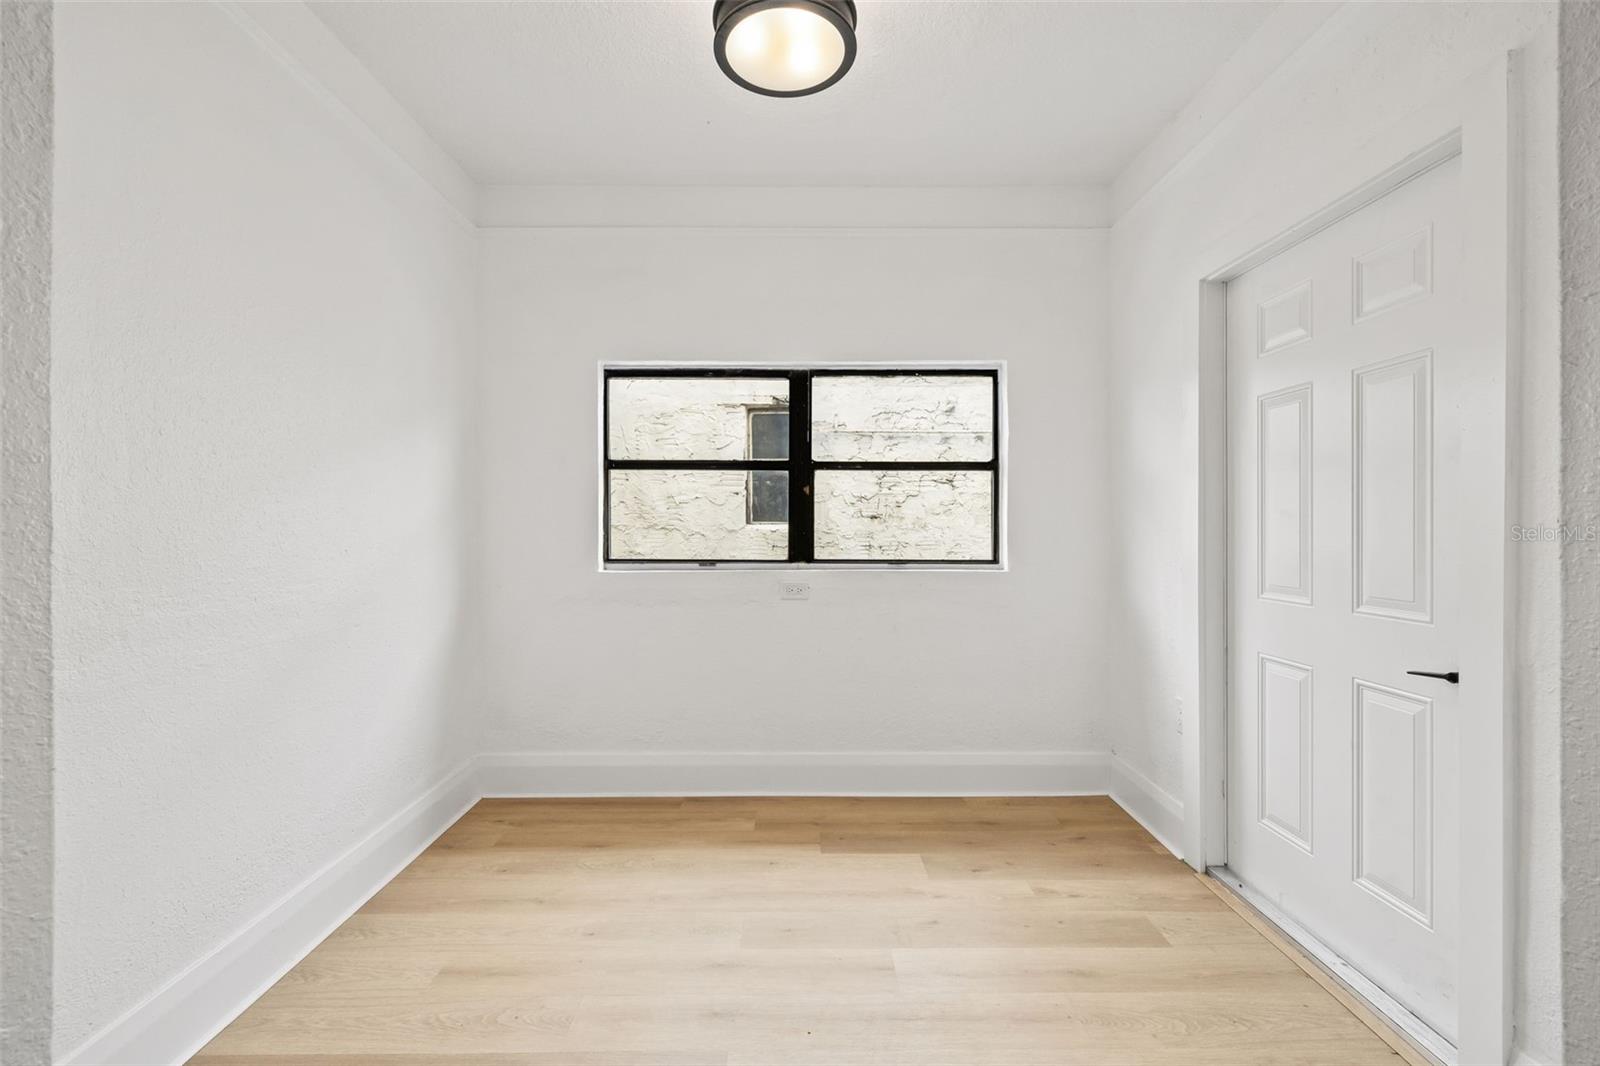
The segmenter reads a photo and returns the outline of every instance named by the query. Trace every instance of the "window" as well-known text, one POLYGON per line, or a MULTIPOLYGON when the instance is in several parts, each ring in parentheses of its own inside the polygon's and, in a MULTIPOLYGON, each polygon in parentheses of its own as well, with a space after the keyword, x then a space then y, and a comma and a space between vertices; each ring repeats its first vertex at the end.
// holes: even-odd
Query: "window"
POLYGON ((604 371, 604 533, 606 562, 986 564, 999 561, 998 371, 991 369, 800 369, 722 368, 615 368, 604 371))
MULTIPOLYGON (((789 455, 789 415, 786 408, 751 408, 748 412, 748 459, 788 460, 789 455)), ((788 478, 786 472, 751 471, 748 476, 748 518, 750 522, 784 523, 788 522, 788 478)))

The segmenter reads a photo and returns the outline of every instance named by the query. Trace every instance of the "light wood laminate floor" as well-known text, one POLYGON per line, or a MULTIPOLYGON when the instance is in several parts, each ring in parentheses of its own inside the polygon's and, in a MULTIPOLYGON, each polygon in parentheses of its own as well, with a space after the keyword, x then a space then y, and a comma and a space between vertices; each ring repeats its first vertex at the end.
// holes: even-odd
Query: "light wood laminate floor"
POLYGON ((1390 1047, 1107 798, 882 799, 484 800, 190 1061, 196 1066, 467 1066, 700 1066, 704 1064, 979 1064, 1053 1066, 1166 1063, 1357 1064, 1402 1062, 1390 1047))

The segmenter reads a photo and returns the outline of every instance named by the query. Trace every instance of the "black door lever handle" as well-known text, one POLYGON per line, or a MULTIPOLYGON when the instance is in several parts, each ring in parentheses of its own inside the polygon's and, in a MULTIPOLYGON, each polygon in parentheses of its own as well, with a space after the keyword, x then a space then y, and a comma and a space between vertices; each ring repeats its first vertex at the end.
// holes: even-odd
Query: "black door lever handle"
POLYGON ((1405 672, 1409 675, 1443 680, 1451 684, 1459 684, 1460 673, 1455 671, 1447 672, 1435 672, 1410 670, 1405 672))

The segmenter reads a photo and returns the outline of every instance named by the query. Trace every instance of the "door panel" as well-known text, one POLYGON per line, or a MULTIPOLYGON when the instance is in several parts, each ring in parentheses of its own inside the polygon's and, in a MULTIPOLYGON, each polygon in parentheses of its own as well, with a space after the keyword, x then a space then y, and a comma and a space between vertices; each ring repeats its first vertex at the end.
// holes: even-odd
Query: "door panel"
POLYGON ((1431 227, 1424 228, 1356 259, 1354 268, 1355 318, 1359 322, 1403 304, 1427 296, 1431 290, 1431 227))
POLYGON ((1432 788, 1431 729, 1432 701, 1357 679, 1354 698, 1355 819, 1354 875, 1357 883, 1425 925, 1431 924, 1431 892, 1432 820, 1430 814, 1432 788))
POLYGON ((1304 665, 1261 655, 1260 664, 1259 821, 1309 853, 1311 849, 1311 812, 1313 804, 1312 670, 1304 665))
POLYGON ((1259 553, 1260 597, 1310 605, 1311 601, 1311 475, 1311 386, 1301 385, 1262 397, 1259 402, 1258 487, 1260 501, 1259 534, 1261 548, 1259 553))
POLYGON ((1258 354, 1267 355, 1312 337, 1312 283, 1308 281, 1260 303, 1258 313, 1258 354))
POLYGON ((1229 613, 1229 866, 1238 877, 1284 910, 1446 1038, 1454 1040, 1459 839, 1453 800, 1459 775, 1455 686, 1409 675, 1407 670, 1460 670, 1459 641, 1452 614, 1462 574, 1473 570, 1453 535, 1456 500, 1496 472, 1460 470, 1460 400, 1474 384, 1454 358, 1462 316, 1452 303, 1460 286, 1459 161, 1449 161, 1240 277, 1228 287, 1229 613))
POLYGON ((1421 622, 1431 621, 1432 536, 1430 531, 1432 503, 1431 353, 1425 352, 1354 372, 1355 567, 1356 611, 1421 622))

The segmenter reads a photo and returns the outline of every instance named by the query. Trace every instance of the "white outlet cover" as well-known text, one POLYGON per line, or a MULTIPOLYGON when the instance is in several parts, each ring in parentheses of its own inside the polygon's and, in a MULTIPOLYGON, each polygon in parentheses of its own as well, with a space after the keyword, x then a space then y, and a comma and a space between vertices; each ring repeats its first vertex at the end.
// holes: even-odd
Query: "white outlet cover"
POLYGON ((787 581, 780 586, 780 598, 786 600, 808 600, 810 595, 810 587, 808 583, 787 581))

